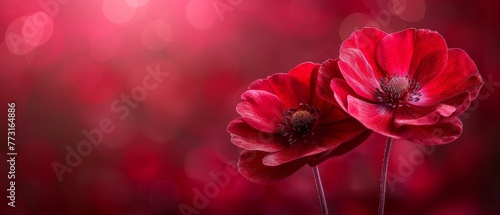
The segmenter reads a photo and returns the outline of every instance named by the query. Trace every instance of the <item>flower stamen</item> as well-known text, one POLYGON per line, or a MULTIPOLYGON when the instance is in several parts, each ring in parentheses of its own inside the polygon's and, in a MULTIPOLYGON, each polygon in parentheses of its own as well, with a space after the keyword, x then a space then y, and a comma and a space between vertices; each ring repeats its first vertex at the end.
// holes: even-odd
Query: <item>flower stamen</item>
POLYGON ((380 88, 376 88, 375 96, 381 103, 392 108, 401 107, 404 105, 409 106, 408 102, 418 102, 422 94, 418 92, 420 88, 419 82, 414 79, 409 80, 409 76, 401 77, 395 74, 391 77, 387 76, 387 77, 379 79, 380 83, 380 88))
POLYGON ((296 142, 297 140, 313 135, 313 131, 314 123, 318 120, 319 109, 311 107, 307 104, 300 103, 298 108, 293 107, 283 113, 283 119, 280 124, 281 130, 281 134, 286 137, 290 145, 296 142))

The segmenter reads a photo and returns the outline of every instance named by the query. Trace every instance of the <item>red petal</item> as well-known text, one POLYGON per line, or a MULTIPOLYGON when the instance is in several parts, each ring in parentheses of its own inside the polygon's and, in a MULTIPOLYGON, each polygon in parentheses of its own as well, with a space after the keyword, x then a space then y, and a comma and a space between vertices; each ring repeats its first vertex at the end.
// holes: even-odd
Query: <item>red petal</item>
POLYGON ((267 166, 263 165, 262 160, 267 153, 263 152, 245 150, 241 153, 239 161, 238 166, 240 173, 244 176, 249 180, 256 183, 263 184, 267 184, 274 183, 285 178, 289 176, 298 170, 305 165, 305 161, 301 160, 298 160, 278 166, 267 166))
POLYGON ((377 104, 368 103, 366 102, 351 96, 347 96, 348 104, 348 113, 359 121, 368 128, 383 135, 400 139, 404 138, 407 134, 404 130, 395 128, 393 124, 393 110, 383 105, 377 104))
POLYGON ((379 87, 379 82, 374 73, 372 67, 363 55, 362 51, 355 49, 344 49, 340 54, 339 67, 346 81, 357 94, 367 99, 375 100, 374 92, 376 92, 376 88, 379 87))
POLYGON ((358 146, 362 143, 372 134, 372 130, 365 129, 364 132, 359 135, 355 138, 349 141, 342 143, 341 144, 325 153, 324 154, 324 155, 313 161, 307 163, 311 166, 315 166, 321 163, 327 159, 333 157, 342 155, 352 150, 358 146))
POLYGON ((342 108, 337 105, 336 105, 326 102, 321 106, 319 106, 321 115, 317 123, 322 124, 326 124, 333 123, 349 118, 349 116, 342 108))
POLYGON ((338 60, 340 59, 330 59, 321 64, 317 80, 317 88, 316 90, 319 97, 331 103, 337 104, 335 103, 337 103, 334 97, 334 94, 332 89, 330 85, 333 79, 335 78, 339 78, 343 79, 343 77, 338 67, 338 60))
POLYGON ((474 63, 464 51, 460 49, 450 49, 448 55, 448 60, 445 68, 427 84, 423 85, 420 91, 422 94, 418 103, 429 105, 436 104, 456 96, 464 92, 469 92, 470 96, 469 98, 462 98, 465 100, 457 103, 457 109, 464 109, 460 106, 469 106, 467 102, 476 98, 483 83, 480 75, 474 63))
POLYGON ((257 90, 249 90, 244 92, 241 97, 243 101, 237 105, 236 110, 248 124, 257 129, 266 132, 271 133, 276 133, 279 129, 278 124, 280 123, 284 109, 283 105, 276 95, 270 93, 265 91, 257 90))
MULTIPOLYGON (((314 66, 309 76, 309 86, 308 84, 309 90, 309 99, 308 104, 312 105, 314 107, 321 107, 326 103, 324 99, 320 98, 316 92, 317 86, 318 76, 319 72, 320 64, 314 64, 314 66)), ((292 75, 294 74, 291 71, 292 75)))
POLYGON ((270 76, 266 79, 260 79, 251 83, 248 89, 253 90, 261 90, 269 92, 276 95, 287 108, 298 107, 300 103, 310 104, 311 95, 315 95, 315 88, 317 73, 319 68, 319 64, 308 62, 301 64, 290 70, 288 74, 281 73, 270 76))
POLYGON ((347 112, 347 108, 348 104, 347 98, 349 95, 354 96, 358 95, 352 90, 352 89, 346 82, 345 80, 339 79, 333 79, 330 85, 334 92, 334 96, 336 100, 345 112, 347 112))
POLYGON ((287 108, 296 107, 301 103, 307 104, 310 103, 311 95, 311 91, 315 89, 311 87, 311 81, 316 82, 316 75, 313 75, 313 72, 317 72, 319 65, 311 62, 307 62, 301 64, 290 70, 288 74, 274 75, 269 78, 270 83, 274 90, 276 94, 282 101, 287 108), (313 77, 314 80, 311 80, 312 75, 313 77))
POLYGON ((419 81, 420 85, 424 85, 431 80, 434 79, 437 74, 442 71, 446 64, 448 56, 448 48, 446 43, 444 39, 440 34, 434 31, 423 29, 419 29, 417 33, 414 43, 412 61, 409 70, 410 75, 414 74, 413 78, 419 81))
POLYGON ((454 118, 449 121, 427 126, 411 126, 410 128, 414 135, 406 140, 408 140, 415 143, 433 145, 445 144, 453 141, 457 139, 460 135, 462 131, 463 126, 460 120, 456 118, 454 118))
POLYGON ((456 110, 456 108, 452 106, 444 104, 440 104, 437 108, 433 108, 429 113, 428 109, 421 112, 425 112, 425 115, 418 114, 417 109, 418 111, 418 107, 413 107, 413 111, 409 111, 405 112, 399 111, 395 118, 394 123, 396 127, 400 127, 406 125, 429 125, 436 124, 443 117, 448 117, 453 114, 456 110))
POLYGON ((469 106, 471 102, 471 98, 472 99, 469 92, 464 92, 457 95, 442 101, 443 105, 444 104, 450 105, 457 108, 454 109, 456 109, 455 112, 449 117, 457 117, 463 113, 469 106))
POLYGON ((268 79, 259 79, 253 82, 249 85, 248 90, 261 90, 269 92, 273 94, 275 94, 274 90, 270 84, 268 79))
POLYGON ((360 134, 353 139, 347 142, 342 143, 342 144, 333 150, 334 151, 329 152, 329 156, 338 156, 346 153, 353 149, 365 141, 372 133, 372 131, 367 129, 365 129, 363 133, 360 134))
POLYGON ((266 155, 263 159, 264 165, 269 166, 278 166, 302 158, 309 156, 318 154, 329 150, 330 147, 320 145, 313 139, 309 139, 308 142, 302 141, 298 141, 280 151, 266 155))
POLYGON ((319 69, 319 64, 310 62, 304 62, 306 63, 302 63, 290 70, 288 74, 291 76, 295 78, 301 83, 308 89, 312 89, 316 88, 312 85, 315 85, 317 75, 313 75, 314 71, 319 69))
POLYGON ((302 83, 297 79, 289 75, 285 74, 277 74, 269 77, 269 82, 275 93, 280 99, 287 108, 296 107, 301 103, 307 103, 309 100, 309 89, 302 83))
POLYGON ((262 90, 268 92, 277 96, 284 105, 288 108, 298 106, 299 103, 305 103, 309 99, 306 87, 295 78, 287 74, 281 74, 283 73, 270 76, 266 79, 260 79, 253 82, 249 85, 248 90, 262 90))
POLYGON ((341 46, 340 51, 341 53, 344 49, 353 48, 358 49, 362 52, 366 59, 372 67, 375 73, 375 77, 384 77, 383 73, 379 69, 377 66, 375 57, 376 49, 380 41, 384 37, 388 34, 375 28, 363 28, 362 30, 358 30, 353 32, 349 38, 343 42, 341 46))
POLYGON ((408 73, 410 66, 414 50, 415 39, 416 33, 416 29, 408 29, 406 30, 386 35, 380 42, 378 47, 376 51, 376 57, 379 67, 388 75, 398 74, 401 77, 404 77, 410 73, 408 73))
POLYGON ((367 129, 359 122, 355 119, 351 117, 339 121, 323 125, 320 129, 314 131, 314 135, 316 136, 318 140, 317 142, 322 145, 332 147, 343 142, 349 141, 357 136, 367 129))
POLYGON ((238 118, 229 123, 227 130, 231 135, 231 142, 237 146, 247 150, 256 150, 268 152, 275 152, 280 150, 285 147, 285 141, 282 136, 276 133, 267 133, 256 129, 251 126, 242 119, 244 118, 238 118))

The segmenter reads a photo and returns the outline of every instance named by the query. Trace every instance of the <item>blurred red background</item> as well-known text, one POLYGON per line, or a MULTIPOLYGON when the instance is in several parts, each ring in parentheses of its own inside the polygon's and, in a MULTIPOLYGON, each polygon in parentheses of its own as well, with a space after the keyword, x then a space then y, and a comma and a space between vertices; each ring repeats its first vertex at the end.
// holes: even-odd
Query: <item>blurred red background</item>
MULTIPOLYGON (((1 0, 0 5, 0 90, 0 113, 7 119, 7 102, 16 102, 16 208, 7 207, 8 198, 2 197, 0 211, 4 214, 125 214, 240 214, 321 214, 310 168, 305 167, 285 180, 270 186, 254 184, 234 172, 233 165, 238 160, 239 149, 230 143, 226 128, 228 122, 238 116, 234 109, 240 95, 252 81, 279 72, 285 72, 304 61, 320 62, 337 56, 340 42, 361 26, 375 26, 390 33, 410 27, 431 29, 440 32, 450 46, 464 49, 476 63, 485 83, 479 97, 463 115, 464 131, 459 140, 447 145, 423 148, 408 142, 395 141, 391 157, 386 214, 475 215, 500 214, 500 126, 498 113, 500 94, 500 30, 498 26, 498 4, 493 1, 357 0, 347 1, 305 0, 272 1, 254 0, 197 0, 181 1, 141 0, 110 0, 88 1, 66 0, 1 0), (97 145, 84 144, 93 140, 97 145)), ((385 138, 373 134, 368 141, 348 154, 320 164, 330 210, 336 214, 362 215, 376 214, 381 163, 385 138)), ((4 161, 0 168, 0 185, 2 196, 8 196, 8 163, 4 161)), ((0 146, 0 160, 7 160, 7 142, 0 146)), ((6 139, 7 125, 0 124, 2 139, 6 139)))

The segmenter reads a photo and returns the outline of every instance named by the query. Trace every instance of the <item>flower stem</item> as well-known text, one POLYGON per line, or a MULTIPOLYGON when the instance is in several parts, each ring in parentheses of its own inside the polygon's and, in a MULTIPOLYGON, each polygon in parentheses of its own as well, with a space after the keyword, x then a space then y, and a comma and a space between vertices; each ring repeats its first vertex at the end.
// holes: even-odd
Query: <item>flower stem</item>
POLYGON ((312 166, 314 178, 318 194, 322 212, 323 215, 328 215, 328 209, 325 196, 324 189, 322 184, 318 166, 317 165, 313 167, 312 166))
POLYGON ((387 172, 389 160, 389 157, 393 138, 388 137, 384 154, 382 169, 381 174, 381 178, 379 202, 379 208, 378 213, 379 215, 383 215, 384 213, 385 198, 387 179, 387 172))

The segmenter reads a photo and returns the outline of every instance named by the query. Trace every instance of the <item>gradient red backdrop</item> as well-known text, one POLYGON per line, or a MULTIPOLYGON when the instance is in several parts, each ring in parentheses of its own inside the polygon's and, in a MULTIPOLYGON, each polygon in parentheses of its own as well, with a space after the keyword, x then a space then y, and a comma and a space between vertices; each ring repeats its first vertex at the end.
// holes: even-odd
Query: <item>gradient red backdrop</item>
MULTIPOLYGON (((320 62, 337 56, 340 42, 362 26, 374 26, 392 33, 409 27, 435 29, 447 40, 448 46, 464 49, 475 62, 485 82, 479 97, 461 118, 464 123, 464 132, 458 140, 448 145, 424 148, 408 142, 395 141, 391 157, 386 214, 391 215, 489 215, 500 214, 500 118, 498 112, 500 105, 500 30, 498 26, 498 4, 494 1, 357 0, 349 1, 305 0, 266 1, 262 0, 107 0, 91 1, 69 0, 0 0, 0 121, 0 135, 3 141, 0 145, 0 211, 4 214, 118 214, 122 215, 155 214, 221 214, 321 214, 310 167, 306 167, 277 184, 265 186, 252 183, 234 172, 234 163, 238 160, 239 149, 230 143, 226 127, 229 121, 237 117, 235 107, 241 94, 252 81, 279 72, 285 72, 304 61, 320 62), (9 185, 7 155, 7 105, 10 101, 16 103, 16 150, 15 209, 8 206, 9 185)), ((378 190, 384 138, 374 134, 368 141, 348 154, 320 164, 330 210, 336 214, 361 215, 377 214, 378 190)))

